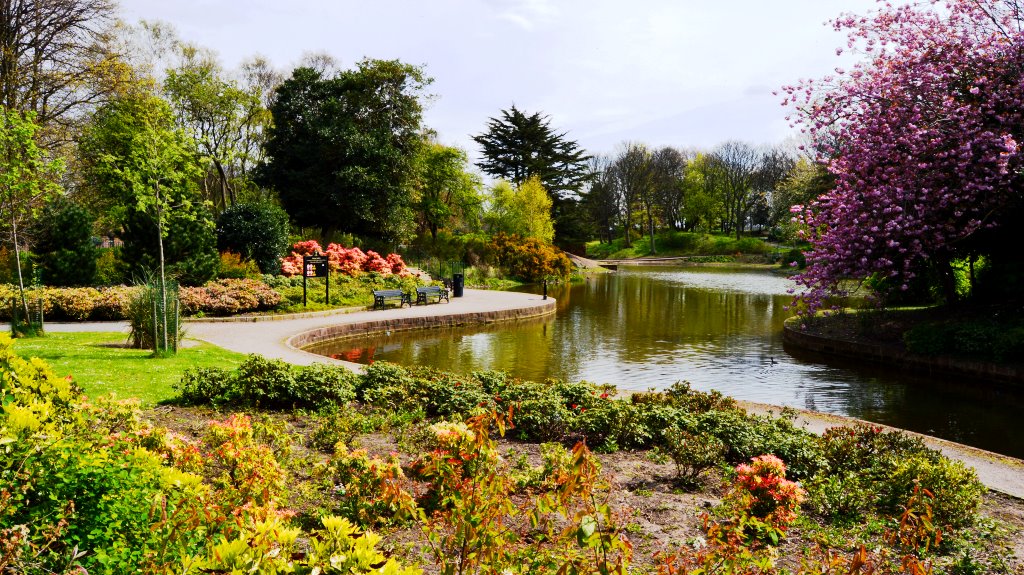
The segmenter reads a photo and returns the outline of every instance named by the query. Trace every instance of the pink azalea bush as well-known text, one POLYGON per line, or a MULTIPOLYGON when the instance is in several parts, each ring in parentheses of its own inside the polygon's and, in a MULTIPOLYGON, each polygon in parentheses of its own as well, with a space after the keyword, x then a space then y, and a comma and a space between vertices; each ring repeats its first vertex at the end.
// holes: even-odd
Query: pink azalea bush
POLYGON ((928 270, 936 273, 947 299, 956 297, 951 261, 982 250, 985 234, 1009 223, 999 216, 1019 208, 1024 158, 1018 144, 1024 140, 1024 16, 1015 3, 1005 0, 938 0, 897 6, 882 2, 870 16, 846 15, 832 22, 836 30, 848 32, 847 48, 866 57, 850 69, 837 68, 834 75, 785 87, 785 104, 796 107, 795 123, 811 137, 819 157, 836 177, 836 187, 809 206, 795 206, 795 221, 802 223, 813 246, 806 270, 795 279, 809 289, 801 298, 812 313, 830 293, 843 295, 842 280, 871 278, 880 295, 909 290, 913 280, 928 270))
POLYGON ((289 277, 302 274, 302 256, 307 255, 323 254, 328 256, 328 264, 333 272, 349 276, 355 276, 365 272, 375 272, 385 275, 397 274, 405 276, 409 273, 400 255, 391 253, 386 258, 371 250, 366 252, 357 247, 347 248, 339 244, 331 243, 324 250, 316 240, 309 240, 294 244, 291 255, 283 259, 281 270, 282 274, 289 277))

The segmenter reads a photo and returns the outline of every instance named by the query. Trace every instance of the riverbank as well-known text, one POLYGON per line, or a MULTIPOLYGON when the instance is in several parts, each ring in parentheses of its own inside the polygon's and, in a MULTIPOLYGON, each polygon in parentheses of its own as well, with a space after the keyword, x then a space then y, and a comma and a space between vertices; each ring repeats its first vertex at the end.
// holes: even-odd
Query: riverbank
POLYGON ((903 322, 893 319, 874 321, 862 321, 854 313, 815 318, 810 322, 797 318, 790 318, 784 325, 783 340, 786 344, 810 351, 852 359, 887 365, 903 371, 947 377, 964 377, 998 385, 1005 385, 1024 390, 1024 362, 999 362, 944 355, 926 355, 911 353, 904 342, 904 333, 920 322, 903 322))

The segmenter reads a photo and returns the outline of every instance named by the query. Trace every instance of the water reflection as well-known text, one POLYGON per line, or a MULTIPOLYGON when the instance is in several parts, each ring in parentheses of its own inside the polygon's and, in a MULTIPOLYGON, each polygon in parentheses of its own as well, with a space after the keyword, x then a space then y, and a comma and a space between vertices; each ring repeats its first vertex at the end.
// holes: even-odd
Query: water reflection
POLYGON ((781 333, 792 283, 773 274, 715 268, 688 269, 620 268, 620 272, 586 280, 580 284, 548 290, 559 301, 556 317, 510 324, 404 333, 318 345, 313 351, 363 363, 382 360, 405 364, 431 365, 459 372, 496 368, 526 379, 540 380, 549 377, 612 383, 627 389, 663 388, 683 379, 700 389, 717 389, 739 399, 798 407, 846 415, 912 429, 1020 457, 1024 455, 1024 439, 1008 432, 1024 404, 1021 394, 998 393, 987 387, 913 377, 891 370, 783 348, 781 333))

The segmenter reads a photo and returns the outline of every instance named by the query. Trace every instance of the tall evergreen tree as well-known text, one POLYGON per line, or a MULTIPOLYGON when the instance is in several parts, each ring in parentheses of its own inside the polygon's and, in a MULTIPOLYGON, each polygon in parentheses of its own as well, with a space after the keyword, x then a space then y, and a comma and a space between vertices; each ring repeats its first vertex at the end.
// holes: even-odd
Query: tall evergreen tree
POLYGON ((481 146, 484 159, 476 164, 482 171, 495 177, 505 179, 518 186, 535 175, 556 200, 578 191, 587 180, 589 173, 587 163, 590 158, 579 146, 577 142, 567 139, 565 133, 555 132, 550 125, 550 117, 542 116, 539 112, 527 115, 513 105, 509 110, 502 110, 500 118, 490 118, 486 132, 472 138, 481 146))

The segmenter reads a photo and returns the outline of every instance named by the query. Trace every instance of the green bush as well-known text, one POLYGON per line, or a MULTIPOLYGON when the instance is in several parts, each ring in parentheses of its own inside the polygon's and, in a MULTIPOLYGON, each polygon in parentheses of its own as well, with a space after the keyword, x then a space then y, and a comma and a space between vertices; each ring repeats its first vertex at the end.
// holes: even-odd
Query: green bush
POLYGON ((694 435, 678 427, 672 426, 663 430, 664 448, 675 464, 678 479, 690 486, 695 485, 700 474, 704 471, 715 467, 724 461, 725 444, 714 436, 707 434, 694 435))
POLYGON ((257 355, 250 355, 234 372, 213 368, 194 368, 187 370, 178 384, 174 386, 178 393, 178 400, 185 404, 211 404, 217 406, 240 406, 270 409, 305 408, 323 408, 335 405, 344 405, 355 397, 354 385, 360 378, 344 367, 322 364, 315 364, 308 366, 293 366, 280 360, 273 360, 257 355))
POLYGON ((289 219, 287 213, 280 207, 269 202, 236 204, 225 209, 217 219, 216 228, 218 250, 229 251, 239 254, 246 259, 254 261, 262 272, 268 274, 279 273, 281 257, 285 255, 289 245, 289 219))
POLYGON ((461 377, 432 368, 424 367, 409 368, 407 372, 411 380, 410 394, 414 397, 416 402, 423 407, 428 417, 447 417, 472 413, 478 409, 492 405, 489 397, 478 380, 472 377, 461 377))
POLYGON ((806 269, 806 257, 802 251, 795 248, 788 251, 781 259, 780 266, 784 268, 789 268, 806 269))
POLYGON ((1000 361, 1024 357, 1024 321, 1011 320, 999 321, 988 319, 950 322, 930 322, 917 325, 905 332, 903 337, 907 350, 913 353, 932 356, 939 355, 949 355, 1000 361))
POLYGON ((862 484, 863 480, 856 474, 849 472, 835 474, 819 474, 806 484, 808 496, 808 503, 818 515, 833 524, 844 525, 850 524, 860 521, 864 516, 865 512, 871 508, 873 496, 862 484))
POLYGON ((886 458, 887 465, 875 487, 878 493, 877 506, 881 512, 898 516, 917 485, 935 495, 932 501, 935 525, 940 528, 947 526, 958 528, 971 526, 986 488, 979 482, 975 471, 959 462, 926 454, 916 454, 906 458, 886 458))
POLYGON ((37 226, 34 250, 38 255, 38 262, 41 268, 41 278, 44 285, 59 286, 92 286, 96 279, 98 250, 92 239, 92 232, 94 217, 86 208, 62 197, 45 205, 37 226))

